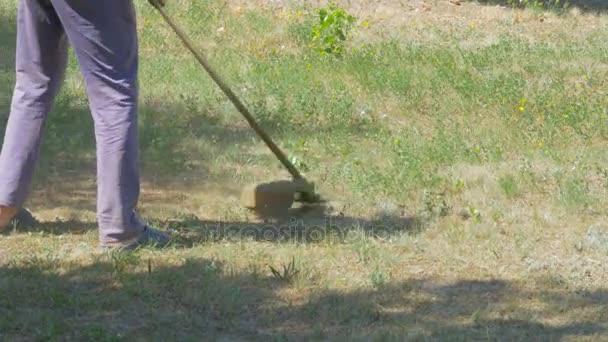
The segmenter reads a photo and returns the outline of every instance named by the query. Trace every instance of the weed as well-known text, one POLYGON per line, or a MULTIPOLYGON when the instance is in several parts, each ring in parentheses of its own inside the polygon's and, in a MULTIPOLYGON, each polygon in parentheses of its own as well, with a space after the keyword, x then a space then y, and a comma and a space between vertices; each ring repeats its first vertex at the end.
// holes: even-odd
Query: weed
POLYGON ((204 272, 209 275, 214 275, 218 274, 222 272, 221 266, 219 265, 214 261, 213 261, 204 266, 204 272))
POLYGON ((354 239, 351 244, 358 258, 358 261, 362 263, 367 264, 378 258, 379 252, 377 247, 373 244, 373 240, 367 237, 364 233, 359 233, 354 239))
POLYGON ((427 219, 433 219, 439 217, 445 217, 450 213, 452 209, 444 192, 440 192, 425 190, 423 194, 423 201, 424 207, 421 215, 427 219))
POLYGON ((496 210, 494 210, 491 215, 493 220, 495 223, 499 223, 500 220, 502 216, 502 213, 500 211, 496 210))
POLYGON ((571 176, 561 181, 559 189, 558 197, 560 202, 565 205, 571 207, 578 208, 583 207, 587 207, 591 202, 591 198, 589 194, 589 189, 586 181, 579 177, 571 176))
POLYGON ((385 273, 380 270, 376 269, 371 274, 370 278, 372 287, 376 289, 380 288, 386 284, 388 280, 385 274, 385 273))
POLYGON ((326 8, 317 9, 318 23, 313 26, 312 33, 312 41, 310 46, 317 51, 323 56, 328 55, 341 56, 345 50, 345 44, 356 19, 355 17, 349 14, 343 9, 334 4, 326 8))
POLYGON ((292 283, 297 276, 300 272, 300 269, 296 267, 295 257, 293 257, 291 262, 286 265, 282 265, 282 270, 280 271, 276 270, 274 267, 269 265, 270 270, 275 278, 283 282, 292 283))
POLYGON ((306 162, 302 159, 295 156, 294 156, 290 158, 291 163, 299 170, 303 172, 309 171, 311 169, 310 168, 306 162))
POLYGON ((111 275, 112 279, 122 281, 127 273, 130 267, 140 264, 141 258, 138 254, 129 252, 125 252, 117 250, 115 251, 109 251, 109 256, 111 264, 111 275))
POLYGON ((518 185, 514 176, 512 175, 505 175, 500 177, 498 181, 500 186, 500 187, 506 196, 510 198, 516 197, 520 192, 518 185))
POLYGON ((456 193, 461 194, 465 189, 465 185, 466 187, 464 180, 460 179, 458 179, 454 185, 454 189, 456 193))
POLYGON ((474 207, 469 207, 469 211, 471 216, 474 220, 474 222, 479 223, 483 222, 482 221, 482 214, 480 210, 474 207))

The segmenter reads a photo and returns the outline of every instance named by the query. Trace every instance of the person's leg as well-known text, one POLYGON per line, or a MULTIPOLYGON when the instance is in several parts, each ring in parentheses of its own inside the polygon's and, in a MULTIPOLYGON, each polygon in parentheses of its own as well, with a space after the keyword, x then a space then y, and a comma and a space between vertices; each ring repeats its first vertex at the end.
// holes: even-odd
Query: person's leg
POLYGON ((138 46, 135 11, 131 0, 84 1, 80 0, 51 0, 73 47, 85 81, 90 107, 94 118, 97 149, 97 211, 100 245, 124 245, 138 240, 146 228, 135 212, 140 192, 139 155, 137 118, 138 90, 138 46))
POLYGON ((16 67, 16 81, 2 149, 0 153, 0 228, 5 227, 24 203, 29 192, 32 178, 38 156, 42 135, 43 127, 56 95, 59 90, 64 77, 67 59, 67 40, 56 14, 48 1, 40 0, 20 0, 18 5, 17 22, 16 67))
POLYGON ((138 89, 137 80, 138 58, 138 46, 133 8, 130 0, 81 1, 77 0, 51 0, 63 24, 73 48, 85 81, 91 111, 94 119, 97 154, 97 212, 100 242, 104 244, 120 243, 139 238, 144 228, 134 211, 138 201, 140 187, 138 157, 137 106, 138 89))

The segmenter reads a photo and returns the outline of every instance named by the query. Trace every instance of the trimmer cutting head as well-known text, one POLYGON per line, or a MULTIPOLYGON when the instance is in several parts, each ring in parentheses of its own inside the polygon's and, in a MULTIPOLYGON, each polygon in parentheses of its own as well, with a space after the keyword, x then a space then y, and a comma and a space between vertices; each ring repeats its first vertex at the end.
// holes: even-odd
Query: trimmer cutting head
POLYGON ((285 214, 292 206, 296 202, 307 204, 312 204, 321 202, 320 196, 314 192, 314 184, 302 179, 296 179, 294 180, 284 180, 258 184, 253 184, 244 188, 241 195, 241 201, 243 206, 256 212, 264 216, 273 216, 285 214))

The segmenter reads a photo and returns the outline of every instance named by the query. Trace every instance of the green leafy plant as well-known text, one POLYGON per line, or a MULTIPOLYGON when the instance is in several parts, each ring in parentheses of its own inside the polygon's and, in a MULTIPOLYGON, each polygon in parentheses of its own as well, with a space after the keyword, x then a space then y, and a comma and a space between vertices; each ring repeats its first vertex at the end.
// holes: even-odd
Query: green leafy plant
POLYGON ((480 211, 477 208, 471 207, 469 209, 471 217, 475 220, 476 223, 481 223, 482 219, 482 215, 480 211))
POLYGON ((322 56, 329 54, 339 56, 345 51, 345 45, 354 24, 356 18, 334 4, 326 8, 317 9, 318 19, 318 23, 313 26, 312 33, 312 38, 311 47, 320 52, 322 56))

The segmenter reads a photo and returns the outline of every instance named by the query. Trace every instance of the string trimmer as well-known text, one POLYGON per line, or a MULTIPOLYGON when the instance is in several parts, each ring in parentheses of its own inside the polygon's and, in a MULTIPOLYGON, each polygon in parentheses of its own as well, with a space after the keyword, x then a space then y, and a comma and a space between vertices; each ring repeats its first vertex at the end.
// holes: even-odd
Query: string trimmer
POLYGON ((272 140, 261 128, 246 107, 213 69, 201 51, 196 50, 193 44, 183 31, 167 13, 164 8, 165 0, 149 0, 150 4, 156 9, 181 40, 184 45, 190 50, 196 59, 244 117, 252 128, 290 173, 293 179, 288 181, 279 181, 249 186, 243 190, 241 198, 243 205, 248 208, 264 213, 280 211, 290 207, 295 202, 313 204, 321 201, 320 195, 316 194, 314 184, 305 179, 301 174, 272 140))

